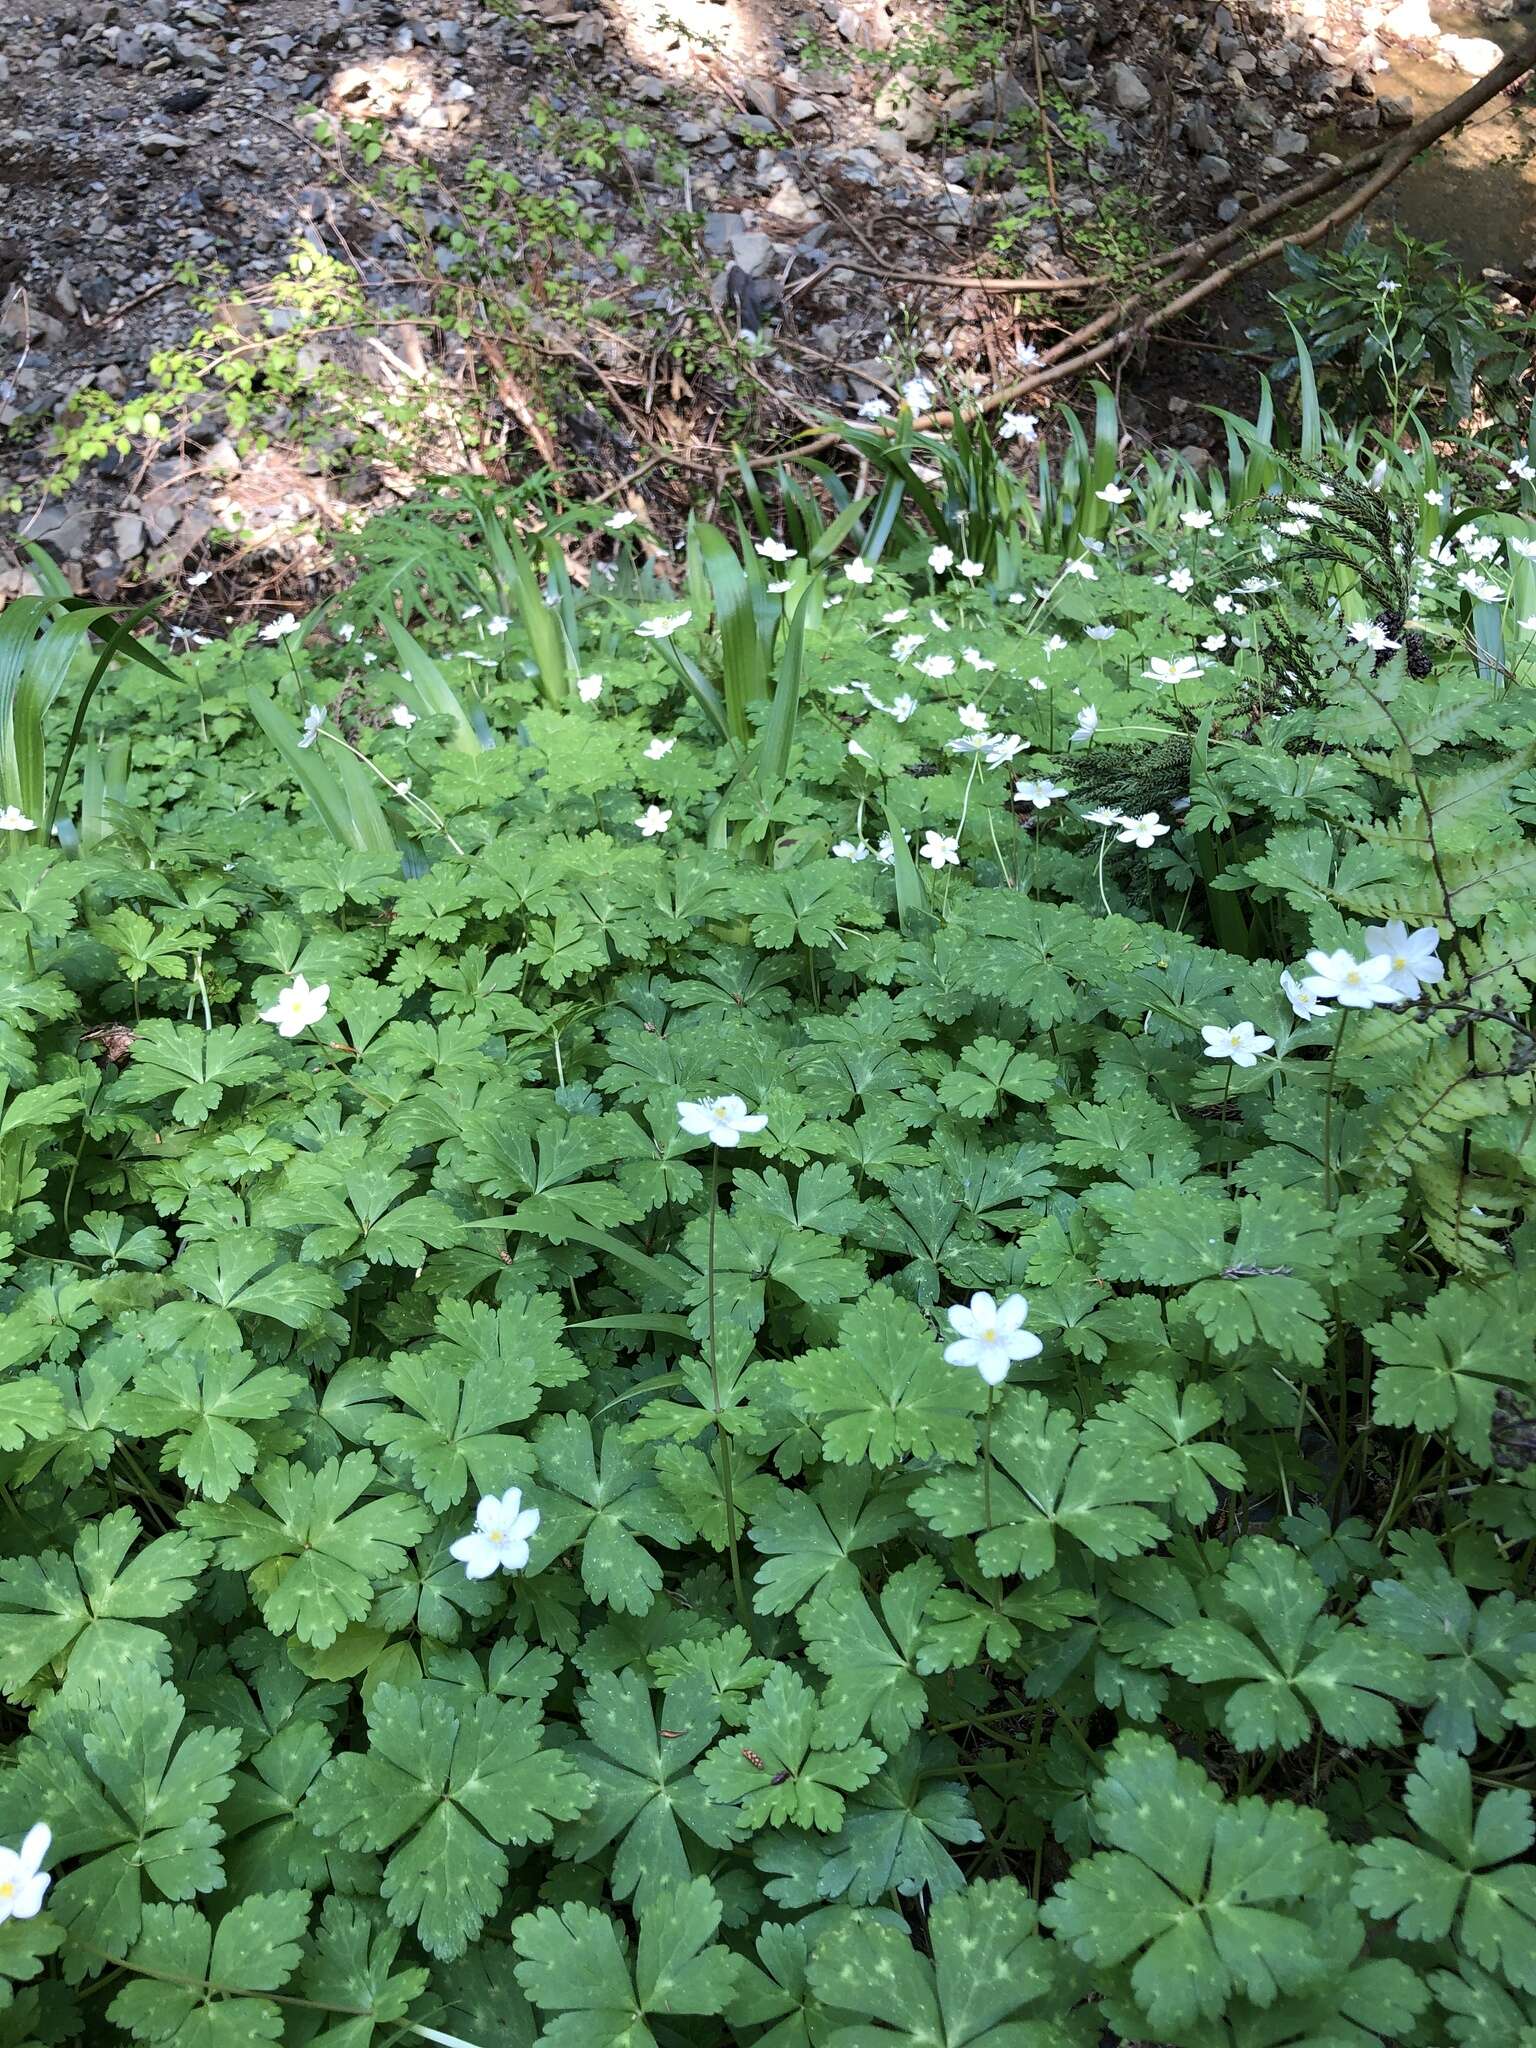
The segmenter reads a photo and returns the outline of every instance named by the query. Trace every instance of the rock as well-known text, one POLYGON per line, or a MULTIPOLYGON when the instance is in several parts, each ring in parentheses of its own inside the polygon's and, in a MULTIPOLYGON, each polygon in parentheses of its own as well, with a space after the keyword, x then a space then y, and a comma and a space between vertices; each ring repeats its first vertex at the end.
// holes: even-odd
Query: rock
POLYGON ((1132 116, 1146 112, 1152 104, 1152 93, 1146 81, 1134 67, 1124 62, 1116 62, 1109 67, 1108 86, 1113 103, 1118 110, 1132 116))
POLYGON ((1434 41, 1439 33, 1432 11, 1431 0, 1402 0, 1385 15, 1381 25, 1390 34, 1404 39, 1434 41))
POLYGON ((632 77, 629 82, 629 89, 632 96, 647 103, 656 104, 664 100, 668 90, 667 81, 651 75, 639 74, 632 77))
POLYGON ((1275 131, 1270 144, 1273 154, 1283 158, 1296 158, 1306 155, 1308 148, 1308 138, 1300 132, 1290 128, 1283 127, 1275 131))
POLYGON ((184 38, 178 38, 175 47, 175 55, 178 62, 187 68, 211 76, 221 76, 226 68, 222 59, 210 49, 184 38))
POLYGON ((1410 94, 1396 95, 1382 95, 1378 102, 1382 125, 1397 128, 1411 125, 1414 119, 1414 104, 1410 94))
POLYGON ((1220 202, 1217 211, 1218 221, 1223 225, 1228 225, 1237 219, 1242 210, 1240 202, 1235 196, 1228 196, 1220 202))
POLYGON ((123 512, 114 516, 112 524, 113 530, 113 549, 121 562, 129 562, 135 559, 143 552, 145 541, 145 528, 143 519, 135 512, 123 512))
POLYGON ((1471 77, 1483 77, 1496 68, 1503 58, 1504 53, 1498 44, 1489 39, 1446 35, 1441 35, 1438 46, 1441 52, 1450 58, 1456 69, 1471 77))
POLYGON ((754 112, 770 122, 776 122, 779 115, 779 97, 777 89, 772 80, 762 77, 749 76, 742 82, 742 95, 754 112))
POLYGON ((459 56, 465 54, 468 48, 468 39, 462 24, 449 18, 442 18, 431 23, 431 33, 441 49, 450 55, 459 56))
POLYGON ((1229 186, 1234 179, 1231 164, 1224 158, 1215 154, 1207 153, 1199 158, 1197 168, 1208 183, 1219 189, 1229 186))
POLYGON ((937 112, 927 94, 908 76, 899 73, 882 86, 873 103, 873 117, 881 127, 898 133, 910 148, 921 148, 933 140, 937 132, 937 112))
POLYGON ((84 507, 52 503, 44 506, 24 528, 21 537, 39 544, 60 560, 77 559, 85 552, 91 529, 91 513, 84 507))
POLYGON ((785 110, 785 118, 792 123, 800 123, 817 117, 822 111, 815 101, 801 96, 790 100, 785 110))
POLYGON ((736 230, 731 236, 729 242, 730 252, 736 265, 749 276, 762 275, 774 259, 775 245, 769 236, 759 231, 736 230))

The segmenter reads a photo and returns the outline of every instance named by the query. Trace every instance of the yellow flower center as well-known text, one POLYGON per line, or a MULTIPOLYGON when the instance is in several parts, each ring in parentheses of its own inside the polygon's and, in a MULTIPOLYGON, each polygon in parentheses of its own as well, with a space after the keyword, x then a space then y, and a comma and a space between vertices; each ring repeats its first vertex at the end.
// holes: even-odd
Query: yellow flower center
POLYGON ((988 1327, 981 1332, 982 1341, 989 1344, 997 1342, 997 1331, 995 1327, 988 1327))

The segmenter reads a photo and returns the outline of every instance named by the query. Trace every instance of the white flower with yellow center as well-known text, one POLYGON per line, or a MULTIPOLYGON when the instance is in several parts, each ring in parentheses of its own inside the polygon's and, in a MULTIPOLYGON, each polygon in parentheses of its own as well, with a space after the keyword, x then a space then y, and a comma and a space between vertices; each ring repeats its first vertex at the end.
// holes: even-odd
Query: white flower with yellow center
POLYGON ((1012 1363, 1039 1356, 1043 1349, 1041 1340, 1025 1328, 1029 1306, 1026 1297, 1015 1293, 998 1304, 990 1293, 974 1292, 968 1305, 958 1304, 947 1309, 947 1320, 956 1337, 943 1351, 947 1363, 976 1371, 989 1387, 1005 1381, 1012 1363))
POLYGON ((299 973, 290 985, 283 989, 274 1003, 260 1013, 261 1020, 275 1025, 281 1037, 291 1039, 307 1028, 321 1021, 326 1013, 330 989, 329 984, 309 985, 305 976, 299 973))
POLYGON ((517 1571, 526 1568, 530 1555, 530 1540, 540 1525, 539 1509, 523 1506, 521 1490, 513 1485, 502 1496, 485 1496, 479 1501, 473 1531, 449 1544, 450 1555, 464 1566, 467 1578, 474 1580, 489 1578, 498 1570, 517 1571))

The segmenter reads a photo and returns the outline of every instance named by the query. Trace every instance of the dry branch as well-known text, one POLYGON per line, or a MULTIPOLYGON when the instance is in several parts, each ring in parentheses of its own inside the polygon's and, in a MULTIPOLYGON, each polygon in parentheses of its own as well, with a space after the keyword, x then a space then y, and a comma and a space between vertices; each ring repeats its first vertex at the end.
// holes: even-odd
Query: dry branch
MULTIPOLYGON (((981 414, 1007 408, 1049 386, 1082 375, 1292 247, 1309 247, 1361 212, 1422 153, 1465 124, 1480 109, 1536 67, 1536 35, 1527 35, 1494 69, 1435 114, 1407 129, 1395 143, 1381 142, 1349 161, 1324 171, 1268 201, 1239 222, 1166 253, 1155 261, 1156 281, 1138 285, 1118 304, 1105 309, 1049 349, 1030 372, 976 402, 981 414), (1344 199, 1303 228, 1278 235, 1213 268, 1214 260, 1252 236, 1255 229, 1310 205, 1358 179, 1363 181, 1344 199)), ((752 458, 754 467, 806 457, 836 444, 838 435, 828 430, 805 442, 752 458)), ((915 422, 924 429, 952 425, 955 413, 945 408, 915 422)), ((997 281, 992 288, 1041 289, 1037 282, 997 281)), ((951 282, 973 287, 986 281, 968 278, 951 282)), ((1065 287, 1072 290, 1091 280, 1072 280, 1065 287)))

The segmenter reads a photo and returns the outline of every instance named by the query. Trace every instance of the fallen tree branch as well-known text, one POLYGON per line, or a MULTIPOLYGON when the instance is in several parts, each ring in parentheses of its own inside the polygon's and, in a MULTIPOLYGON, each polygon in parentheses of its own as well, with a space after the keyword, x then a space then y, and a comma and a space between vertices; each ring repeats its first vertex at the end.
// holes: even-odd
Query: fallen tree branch
MULTIPOLYGON (((1362 211, 1427 149, 1455 131, 1497 95, 1536 68, 1536 34, 1530 34, 1491 71, 1437 113, 1407 129, 1395 143, 1381 142, 1344 164, 1329 168, 1270 200, 1243 219, 1156 259, 1161 278, 1132 291, 1120 304, 1106 309, 1048 349, 1029 373, 977 400, 975 410, 982 415, 1009 408, 1048 386, 1082 375, 1291 248, 1307 248, 1362 211), (1213 270, 1211 261, 1251 236, 1254 230, 1363 178, 1348 197, 1303 229, 1278 235, 1213 270), (1153 299, 1154 290, 1186 285, 1165 299, 1153 299)), ((751 459, 754 469, 781 460, 800 460, 837 444, 839 435, 829 429, 804 442, 751 459)), ((940 409, 913 423, 925 429, 951 426, 955 417, 953 409, 940 409)), ((1021 288, 1019 280, 999 281, 995 288, 1021 288)))

